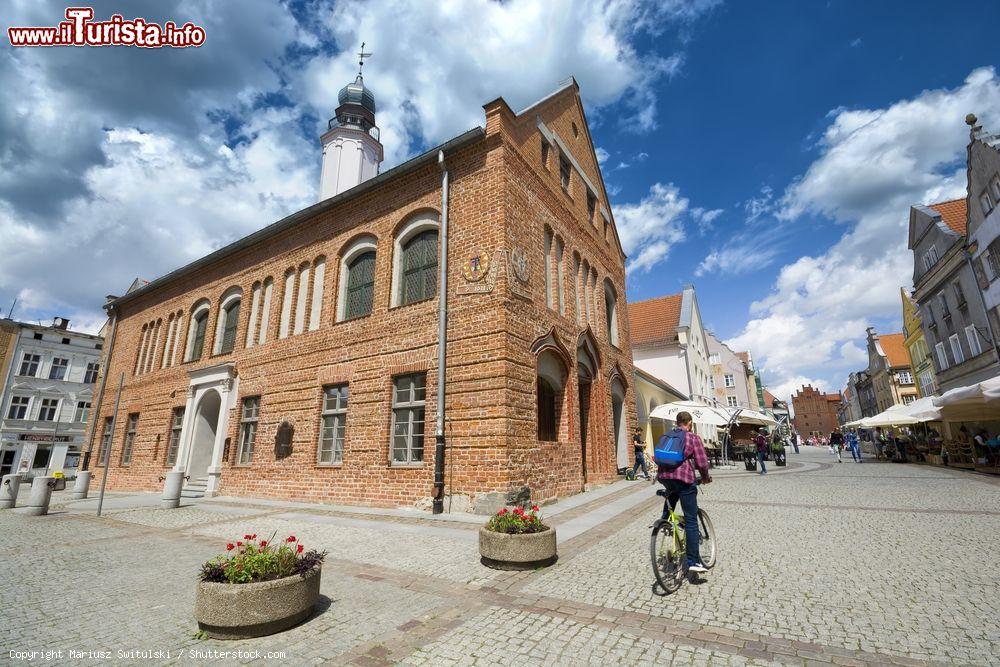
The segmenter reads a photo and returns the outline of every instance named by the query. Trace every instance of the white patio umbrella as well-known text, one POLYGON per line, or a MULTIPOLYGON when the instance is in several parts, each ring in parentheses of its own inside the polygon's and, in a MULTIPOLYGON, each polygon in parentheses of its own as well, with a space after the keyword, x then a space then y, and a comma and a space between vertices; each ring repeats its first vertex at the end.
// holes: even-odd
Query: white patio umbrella
POLYGON ((685 411, 690 413, 694 422, 696 423, 718 427, 726 426, 729 422, 729 417, 720 410, 698 401, 677 401, 658 406, 649 413, 649 417, 672 421, 676 421, 676 417, 679 412, 685 411))
POLYGON ((967 421, 994 420, 1000 417, 1000 376, 982 382, 967 386, 955 388, 933 399, 933 405, 941 410, 941 418, 951 421, 967 421))
POLYGON ((720 410, 725 410, 732 418, 735 414, 735 422, 742 424, 749 424, 767 426, 774 426, 778 421, 765 413, 747 408, 720 408, 720 410))
POLYGON ((921 420, 907 414, 900 410, 893 411, 891 408, 876 415, 861 420, 861 425, 866 428, 872 428, 880 426, 909 425, 919 423, 921 420))

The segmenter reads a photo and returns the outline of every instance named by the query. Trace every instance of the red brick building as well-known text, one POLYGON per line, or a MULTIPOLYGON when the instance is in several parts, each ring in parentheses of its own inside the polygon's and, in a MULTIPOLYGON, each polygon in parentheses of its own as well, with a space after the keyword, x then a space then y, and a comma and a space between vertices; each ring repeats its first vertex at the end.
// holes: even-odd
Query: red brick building
MULTIPOLYGON (((445 406, 446 490, 458 507, 486 511, 512 496, 545 501, 613 480, 628 457, 627 432, 636 423, 628 319, 618 314, 625 291, 624 260, 576 83, 572 82, 518 114, 501 97, 485 105, 485 124, 108 303, 115 329, 106 364, 107 387, 93 420, 91 469, 100 484, 103 453, 108 450, 108 489, 160 489, 165 471, 184 470, 194 492, 390 506, 427 503, 431 494, 434 468, 441 218, 445 169, 448 180, 447 345, 445 406), (111 424, 116 384, 123 373, 125 380, 117 423, 111 424)), ((344 135, 362 130, 376 139, 374 98, 360 78, 342 92, 336 120, 344 135)), ((340 188, 325 153, 340 149, 333 119, 324 139, 324 178, 340 188)), ((381 145, 362 159, 381 160, 381 145)))
POLYGON ((793 421, 795 429, 803 438, 812 435, 828 437, 830 433, 838 427, 838 410, 841 399, 840 393, 832 394, 822 393, 810 385, 806 385, 798 390, 792 398, 792 407, 794 414, 793 421))

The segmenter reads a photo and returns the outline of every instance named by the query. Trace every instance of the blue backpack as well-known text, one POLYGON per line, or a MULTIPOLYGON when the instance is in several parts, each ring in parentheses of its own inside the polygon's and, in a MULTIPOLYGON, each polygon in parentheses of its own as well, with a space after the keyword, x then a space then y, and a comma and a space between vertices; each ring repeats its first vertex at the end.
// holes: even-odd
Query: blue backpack
POLYGON ((657 465, 666 467, 672 469, 679 467, 685 460, 684 452, 686 431, 682 429, 676 428, 671 431, 660 438, 654 449, 654 460, 657 465))

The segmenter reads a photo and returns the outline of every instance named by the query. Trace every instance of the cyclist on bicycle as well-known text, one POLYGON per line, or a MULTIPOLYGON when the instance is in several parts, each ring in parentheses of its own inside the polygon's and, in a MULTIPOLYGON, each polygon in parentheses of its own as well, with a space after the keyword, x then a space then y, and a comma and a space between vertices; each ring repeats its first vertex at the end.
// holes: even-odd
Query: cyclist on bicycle
MULTIPOLYGON (((696 434, 691 432, 692 416, 686 410, 676 414, 676 427, 685 431, 684 454, 684 462, 675 468, 658 465, 657 480, 663 484, 667 492, 671 511, 680 500, 684 517, 687 551, 688 571, 698 573, 707 572, 707 568, 702 564, 699 549, 699 542, 697 490, 695 475, 695 467, 701 474, 701 480, 703 484, 711 483, 712 478, 709 472, 709 461, 701 438, 696 434)), ((669 518, 665 507, 663 519, 669 518)))

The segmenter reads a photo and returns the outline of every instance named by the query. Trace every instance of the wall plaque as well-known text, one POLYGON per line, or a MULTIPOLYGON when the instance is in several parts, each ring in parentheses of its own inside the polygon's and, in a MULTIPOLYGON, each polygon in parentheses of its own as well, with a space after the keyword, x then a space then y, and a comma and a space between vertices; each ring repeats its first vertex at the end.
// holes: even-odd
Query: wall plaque
POLYGON ((283 421, 278 427, 275 440, 275 457, 279 460, 288 457, 292 452, 292 441, 294 432, 294 428, 288 421, 283 421))

